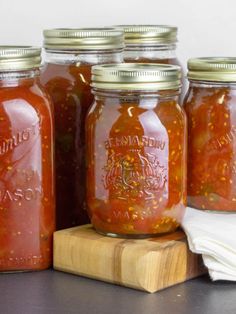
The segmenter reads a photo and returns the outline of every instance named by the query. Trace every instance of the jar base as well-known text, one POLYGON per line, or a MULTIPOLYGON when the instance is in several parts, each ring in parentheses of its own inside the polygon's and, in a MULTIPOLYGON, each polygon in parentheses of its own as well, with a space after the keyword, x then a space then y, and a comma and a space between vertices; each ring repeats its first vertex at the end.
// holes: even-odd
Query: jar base
POLYGON ((0 275, 3 274, 9 274, 24 273, 34 272, 38 272, 49 269, 51 267, 49 266, 45 266, 47 267, 43 267, 39 269, 33 269, 35 268, 27 269, 17 270, 11 269, 13 270, 0 270, 0 275))
POLYGON ((3 271, 5 270, 1 271, 0 270, 0 274, 10 274, 23 273, 32 272, 32 270, 9 270, 3 271))
POLYGON ((177 228, 176 230, 163 233, 149 234, 120 234, 108 232, 102 231, 95 228, 94 228, 96 232, 104 236, 106 236, 114 238, 134 239, 139 239, 154 238, 161 237, 175 232, 179 230, 181 228, 177 228))

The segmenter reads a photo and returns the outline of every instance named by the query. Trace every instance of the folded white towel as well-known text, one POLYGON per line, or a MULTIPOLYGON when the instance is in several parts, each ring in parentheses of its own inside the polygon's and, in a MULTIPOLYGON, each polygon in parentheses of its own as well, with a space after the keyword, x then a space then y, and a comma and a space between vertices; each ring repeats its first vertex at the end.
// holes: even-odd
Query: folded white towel
POLYGON ((227 280, 236 281, 236 213, 228 213, 204 211, 198 210, 188 207, 185 214, 182 224, 182 226, 187 236, 190 250, 195 253, 202 254, 204 263, 208 269, 212 280, 227 280))

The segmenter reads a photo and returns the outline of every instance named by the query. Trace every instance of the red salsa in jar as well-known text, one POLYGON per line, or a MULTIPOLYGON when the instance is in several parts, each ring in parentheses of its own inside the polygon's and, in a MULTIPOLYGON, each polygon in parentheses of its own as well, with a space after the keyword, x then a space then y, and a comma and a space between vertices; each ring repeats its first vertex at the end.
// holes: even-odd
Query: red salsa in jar
POLYGON ((235 149, 236 141, 235 137, 236 133, 236 58, 199 58, 197 59, 190 59, 188 63, 189 90, 185 98, 184 106, 188 117, 188 204, 193 207, 205 210, 228 211, 236 211, 236 160, 235 149))
POLYGON ((108 65, 93 67, 92 85, 94 89, 95 100, 88 114, 86 127, 87 143, 87 202, 92 224, 98 232, 108 235, 130 237, 143 237, 167 233, 176 230, 182 218, 184 211, 186 199, 186 126, 185 115, 178 103, 178 99, 180 84, 180 68, 175 66, 148 64, 121 64, 116 66, 108 65))
POLYGON ((112 28, 93 29, 55 29, 43 31, 45 39, 44 44, 46 55, 46 62, 41 72, 41 81, 52 98, 55 117, 55 131, 56 141, 55 145, 56 163, 56 195, 57 229, 61 229, 83 224, 89 222, 86 210, 85 193, 86 195, 85 182, 85 119, 87 112, 93 101, 93 97, 90 86, 91 80, 91 66, 95 64, 106 63, 114 63, 123 61, 123 32, 112 28))
POLYGON ((39 270, 47 268, 52 264, 52 236, 55 229, 55 215, 53 153, 53 126, 50 102, 47 95, 39 82, 40 49, 29 47, 5 47, 0 47, 0 157, 1 161, 0 166, 0 271, 16 271, 39 270))

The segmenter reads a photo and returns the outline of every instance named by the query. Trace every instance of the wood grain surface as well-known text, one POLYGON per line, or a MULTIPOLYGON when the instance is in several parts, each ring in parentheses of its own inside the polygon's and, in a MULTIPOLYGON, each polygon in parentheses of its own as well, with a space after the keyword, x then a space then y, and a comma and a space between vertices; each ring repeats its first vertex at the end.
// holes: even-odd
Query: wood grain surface
POLYGON ((91 278, 150 292, 154 292, 201 275, 206 272, 202 262, 201 256, 191 253, 188 248, 185 234, 181 230, 171 234, 155 238, 141 239, 126 239, 106 237, 95 232, 91 225, 82 226, 58 231, 54 233, 54 268, 66 272, 72 273, 91 278))

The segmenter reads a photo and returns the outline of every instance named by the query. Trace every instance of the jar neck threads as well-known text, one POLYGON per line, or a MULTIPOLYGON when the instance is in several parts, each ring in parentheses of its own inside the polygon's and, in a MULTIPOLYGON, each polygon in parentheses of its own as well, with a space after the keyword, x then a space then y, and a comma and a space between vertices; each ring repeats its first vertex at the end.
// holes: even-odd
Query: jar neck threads
POLYGON ((168 101, 172 100, 178 103, 179 93, 180 95, 180 90, 178 89, 172 90, 156 91, 158 92, 148 91, 132 91, 110 90, 106 90, 98 89, 94 88, 93 91, 96 100, 101 100, 103 101, 107 99, 121 99, 119 100, 126 102, 124 103, 131 102, 136 102, 138 106, 139 105, 143 104, 143 100, 145 100, 145 104, 152 104, 154 108, 155 107, 159 101, 163 100, 165 101, 169 100, 168 101))
POLYGON ((39 76, 39 69, 37 68, 35 69, 28 70, 22 71, 0 72, 0 87, 12 87, 22 85, 31 85, 37 80, 38 82, 39 76))
POLYGON ((76 64, 81 62, 82 63, 92 64, 113 63, 118 63, 123 62, 123 50, 121 49, 118 49, 114 50, 106 50, 98 51, 100 50, 94 51, 89 50, 87 51, 69 51, 49 50, 45 50, 44 54, 45 56, 45 62, 47 63, 62 64, 76 64))
POLYGON ((176 58, 176 54, 175 45, 166 45, 164 46, 127 46, 124 52, 124 59, 127 60, 131 59, 132 60, 137 60, 142 58, 151 60, 149 61, 160 59, 172 59, 176 58))
POLYGON ((203 81, 197 80, 193 80, 189 79, 189 87, 208 88, 218 88, 223 87, 223 88, 227 87, 234 88, 236 89, 236 82, 221 82, 207 81, 201 80, 203 81))

